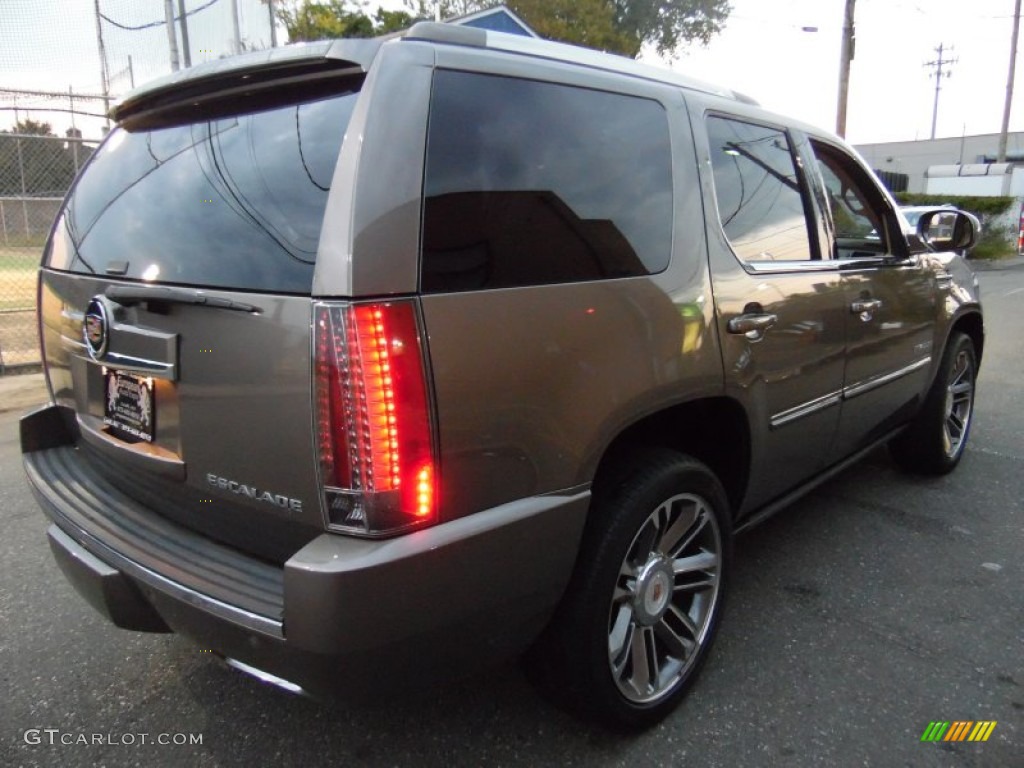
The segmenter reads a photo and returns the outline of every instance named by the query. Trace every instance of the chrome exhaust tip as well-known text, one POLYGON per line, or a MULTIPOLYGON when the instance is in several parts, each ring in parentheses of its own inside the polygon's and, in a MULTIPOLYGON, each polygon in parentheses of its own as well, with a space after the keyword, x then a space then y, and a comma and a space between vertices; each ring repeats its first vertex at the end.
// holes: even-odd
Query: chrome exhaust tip
POLYGON ((224 660, 227 665, 255 678, 260 681, 274 686, 293 694, 300 695, 307 695, 301 686, 267 672, 259 669, 233 658, 225 657, 224 660))

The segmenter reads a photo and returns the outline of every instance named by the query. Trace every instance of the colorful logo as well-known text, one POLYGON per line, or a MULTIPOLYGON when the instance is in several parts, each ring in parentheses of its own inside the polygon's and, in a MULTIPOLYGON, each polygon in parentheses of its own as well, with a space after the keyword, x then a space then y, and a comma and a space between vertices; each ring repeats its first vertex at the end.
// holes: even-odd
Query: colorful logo
POLYGON ((955 742, 969 741, 974 742, 983 742, 988 740, 997 724, 997 721, 931 721, 920 738, 922 742, 936 742, 940 741, 955 742))

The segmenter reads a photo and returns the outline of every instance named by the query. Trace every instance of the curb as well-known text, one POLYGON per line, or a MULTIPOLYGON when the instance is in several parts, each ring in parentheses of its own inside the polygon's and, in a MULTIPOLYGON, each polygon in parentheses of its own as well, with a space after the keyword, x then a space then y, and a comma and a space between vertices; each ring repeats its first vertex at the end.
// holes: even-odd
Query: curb
POLYGON ((1015 269, 1024 266, 1024 257, 1017 256, 1004 259, 990 260, 968 260, 967 262, 975 272, 1005 271, 1015 269))

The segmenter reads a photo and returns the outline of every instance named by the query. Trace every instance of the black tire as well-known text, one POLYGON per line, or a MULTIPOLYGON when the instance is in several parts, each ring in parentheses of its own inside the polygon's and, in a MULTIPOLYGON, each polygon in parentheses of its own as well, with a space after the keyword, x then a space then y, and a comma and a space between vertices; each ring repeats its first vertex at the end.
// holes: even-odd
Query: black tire
POLYGON ((938 476, 952 471, 960 461, 967 444, 973 417, 977 359, 972 339, 963 333, 955 332, 950 336, 934 381, 917 416, 907 429, 890 442, 890 451, 897 464, 907 471, 938 476))
POLYGON ((574 574, 554 620, 527 656, 528 669, 535 682, 557 702, 576 713, 609 726, 630 730, 653 726, 679 704, 703 664, 714 639, 722 609, 732 543, 728 501, 720 482, 706 466, 688 457, 666 450, 645 452, 617 470, 614 482, 596 480, 591 510, 574 574))

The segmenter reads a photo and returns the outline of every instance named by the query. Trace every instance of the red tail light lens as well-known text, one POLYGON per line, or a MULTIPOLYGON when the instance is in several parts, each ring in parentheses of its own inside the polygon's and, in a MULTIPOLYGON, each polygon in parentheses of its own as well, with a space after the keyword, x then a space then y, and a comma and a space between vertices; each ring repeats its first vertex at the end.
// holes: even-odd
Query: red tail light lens
POLYGON ((389 535, 436 521, 436 485, 431 420, 417 314, 411 301, 365 304, 316 304, 314 312, 318 452, 325 505, 330 528, 372 536, 389 535))

